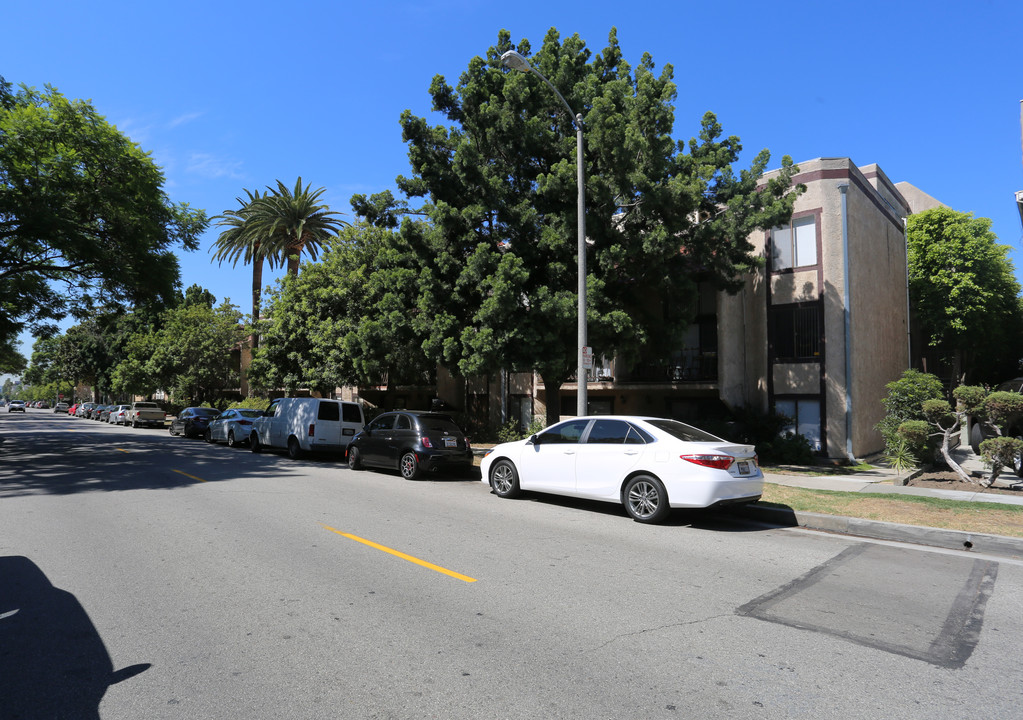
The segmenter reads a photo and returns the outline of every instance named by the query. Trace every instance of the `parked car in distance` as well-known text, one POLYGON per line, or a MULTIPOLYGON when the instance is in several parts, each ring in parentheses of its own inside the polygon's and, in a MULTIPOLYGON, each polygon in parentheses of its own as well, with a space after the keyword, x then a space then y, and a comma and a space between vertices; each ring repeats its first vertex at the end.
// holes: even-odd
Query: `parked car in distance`
POLYGON ((39 409, 50 409, 50 404, 46 401, 37 401, 35 407, 39 409))
POLYGON ((348 449, 348 461, 350 469, 357 470, 366 467, 398 470, 403 477, 410 480, 420 478, 426 473, 444 471, 465 475, 473 465, 473 456, 467 438, 450 416, 442 413, 403 410, 383 413, 372 421, 354 437, 348 449))
POLYGON ((641 523, 659 523, 668 517, 671 508, 703 508, 721 504, 755 502, 762 494, 764 480, 753 445, 734 444, 676 420, 630 416, 595 416, 562 421, 527 439, 499 445, 486 455, 481 465, 482 481, 488 483, 497 497, 510 498, 528 490, 623 504, 631 517, 641 523))
POLYGON ((345 453, 351 440, 364 426, 364 416, 361 406, 355 402, 316 398, 280 398, 272 401, 262 416, 255 418, 249 438, 251 451, 259 453, 264 449, 286 449, 291 459, 298 459, 303 453, 312 451, 345 453))
POLYGON ((93 411, 92 419, 102 422, 107 422, 109 417, 109 412, 115 406, 111 405, 100 405, 93 411))
POLYGON ((67 413, 69 408, 68 404, 66 402, 60 401, 54 405, 53 412, 56 413, 67 413))
POLYGON ((76 411, 76 416, 80 417, 87 418, 89 412, 96 404, 91 402, 86 402, 79 405, 76 411))
POLYGON ((155 402, 141 401, 132 404, 128 414, 126 424, 130 423, 133 428, 137 428, 141 425, 163 427, 166 425, 166 414, 155 402))
POLYGON ((210 422, 219 415, 219 411, 214 408, 206 407, 190 407, 182 410, 171 422, 169 426, 169 432, 172 436, 181 434, 188 438, 204 437, 210 422))
POLYGON ((256 409, 238 408, 227 410, 210 422, 205 435, 206 442, 214 443, 220 441, 225 441, 229 447, 236 447, 243 444, 248 444, 254 419, 263 415, 263 411, 256 409))
POLYGON ((25 402, 20 400, 14 400, 9 403, 8 408, 8 412, 26 412, 25 402))
POLYGON ((123 404, 112 406, 107 418, 108 424, 118 424, 123 425, 127 423, 127 414, 130 409, 130 405, 123 404))

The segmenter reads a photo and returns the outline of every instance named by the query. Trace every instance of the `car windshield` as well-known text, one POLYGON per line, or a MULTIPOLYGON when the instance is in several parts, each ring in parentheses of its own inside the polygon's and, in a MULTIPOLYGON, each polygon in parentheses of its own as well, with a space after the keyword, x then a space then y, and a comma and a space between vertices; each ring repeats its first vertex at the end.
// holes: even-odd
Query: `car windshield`
POLYGON ((236 411, 240 416, 248 418, 254 418, 262 416, 263 412, 259 410, 249 409, 243 409, 236 411))
POLYGON ((647 419, 646 422, 652 426, 667 433, 680 440, 690 442, 722 442, 722 439, 697 428, 678 421, 665 419, 647 419))
POLYGON ((219 411, 213 408, 207 408, 202 407, 193 409, 193 414, 198 416, 213 417, 219 415, 219 411))

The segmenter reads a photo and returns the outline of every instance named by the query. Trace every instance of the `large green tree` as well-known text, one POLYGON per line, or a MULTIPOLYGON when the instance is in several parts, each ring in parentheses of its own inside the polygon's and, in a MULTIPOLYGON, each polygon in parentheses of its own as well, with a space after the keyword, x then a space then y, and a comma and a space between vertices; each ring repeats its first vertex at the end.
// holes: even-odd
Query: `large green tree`
POLYGON ((907 238, 909 250, 909 286, 911 306, 929 347, 949 370, 955 382, 996 383, 1018 373, 1023 355, 1023 309, 1020 299, 1021 288, 1008 255, 1010 247, 998 244, 989 219, 940 207, 909 216, 907 223, 907 238))
POLYGON ((42 91, 22 86, 17 92, 0 77, 0 360, 11 360, 10 343, 26 326, 39 330, 70 313, 86 316, 95 302, 112 298, 132 304, 168 302, 175 292, 180 273, 173 248, 195 249, 207 222, 204 212, 171 202, 163 189, 164 176, 148 154, 104 119, 89 102, 68 99, 49 85, 42 91))
POLYGON ((165 379, 164 385, 173 392, 175 399, 183 402, 188 400, 197 404, 213 400, 218 391, 239 386, 238 369, 232 360, 232 351, 238 348, 245 336, 246 328, 241 322, 243 316, 236 306, 225 301, 216 307, 209 307, 204 303, 186 304, 166 312, 163 327, 160 331, 151 362, 156 377, 165 379))
MULTIPOLYGON (((454 88, 438 75, 430 86, 433 108, 450 123, 438 127, 406 110, 401 119, 404 140, 408 142, 411 176, 398 178, 398 186, 409 198, 421 198, 429 224, 407 218, 400 230, 420 260, 418 314, 430 326, 426 352, 452 369, 467 374, 504 368, 539 371, 548 390, 548 420, 558 417, 557 389, 573 374, 576 362, 576 137, 573 121, 554 94, 537 77, 502 67, 501 54, 516 49, 555 86, 584 121, 589 339, 597 354, 629 359, 674 348, 695 310, 698 282, 734 292, 757 263, 749 233, 786 222, 799 189, 790 188, 795 167, 784 157, 780 172, 765 184, 761 179, 771 156, 764 149, 745 170, 734 170, 742 147, 737 137, 726 137, 713 114, 704 115, 699 136, 686 143, 673 139, 676 91, 671 64, 658 71, 647 53, 634 69, 624 60, 613 29, 605 50, 594 55, 576 34, 564 40, 551 28, 535 56, 525 39, 514 46, 505 30, 484 57, 474 57, 454 88), (678 322, 665 326, 665 306, 678 322)), ((386 212, 377 218, 382 223, 395 222, 386 212)), ((352 199, 358 210, 366 198, 352 199)))
POLYGON ((270 297, 262 340, 249 369, 250 383, 261 388, 285 388, 289 393, 303 387, 329 394, 340 384, 380 384, 386 376, 388 383, 419 382, 432 371, 413 312, 417 298, 417 257, 404 246, 402 237, 391 230, 362 223, 343 229, 338 242, 326 250, 320 262, 307 264, 299 276, 284 276, 270 297))

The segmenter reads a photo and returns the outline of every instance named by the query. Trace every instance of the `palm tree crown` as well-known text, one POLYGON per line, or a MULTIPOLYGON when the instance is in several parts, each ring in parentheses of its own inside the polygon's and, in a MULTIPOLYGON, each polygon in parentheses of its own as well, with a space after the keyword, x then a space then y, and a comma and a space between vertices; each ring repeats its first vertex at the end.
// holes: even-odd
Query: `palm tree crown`
POLYGON ((306 252, 313 261, 317 258, 319 250, 348 223, 337 218, 341 213, 329 210, 328 206, 317 201, 325 191, 324 187, 312 192, 309 185, 304 187, 299 176, 293 191, 278 180, 276 189, 268 187, 269 193, 249 204, 242 226, 244 234, 259 239, 262 247, 277 259, 287 258, 288 274, 297 275, 301 253, 306 252))

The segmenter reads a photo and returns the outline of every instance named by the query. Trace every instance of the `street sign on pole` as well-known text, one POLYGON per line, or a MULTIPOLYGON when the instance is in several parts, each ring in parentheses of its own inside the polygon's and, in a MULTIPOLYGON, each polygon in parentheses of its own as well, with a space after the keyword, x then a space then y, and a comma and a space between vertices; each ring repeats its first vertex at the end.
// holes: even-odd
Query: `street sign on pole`
POLYGON ((593 348, 585 345, 582 349, 583 357, 583 367, 588 370, 593 368, 593 348))

